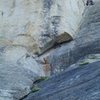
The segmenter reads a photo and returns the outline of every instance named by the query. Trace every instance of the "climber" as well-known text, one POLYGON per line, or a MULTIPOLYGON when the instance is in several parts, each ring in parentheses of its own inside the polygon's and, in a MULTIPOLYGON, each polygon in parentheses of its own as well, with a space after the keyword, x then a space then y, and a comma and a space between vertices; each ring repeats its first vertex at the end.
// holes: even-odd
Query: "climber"
POLYGON ((86 5, 89 6, 90 5, 94 5, 94 4, 93 0, 87 0, 87 1, 86 5))

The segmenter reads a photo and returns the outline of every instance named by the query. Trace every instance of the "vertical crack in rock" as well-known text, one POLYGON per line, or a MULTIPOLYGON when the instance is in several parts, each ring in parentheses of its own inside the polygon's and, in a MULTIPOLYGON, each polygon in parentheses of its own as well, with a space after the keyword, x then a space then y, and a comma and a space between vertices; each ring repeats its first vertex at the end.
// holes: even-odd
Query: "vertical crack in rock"
POLYGON ((43 3, 43 23, 42 28, 44 29, 41 34, 40 39, 40 45, 43 46, 43 44, 48 40, 47 33, 49 37, 50 35, 50 23, 49 25, 50 21, 50 9, 53 2, 51 1, 53 0, 44 0, 43 3))
POLYGON ((44 21, 43 19, 44 23, 43 21, 44 24, 43 25, 44 31, 42 31, 41 36, 41 40, 42 44, 40 45, 44 44, 43 45, 49 41, 47 40, 51 41, 49 40, 54 40, 58 33, 58 29, 60 20, 60 16, 50 16, 50 12, 51 6, 52 6, 54 2, 51 0, 44 0, 43 5, 43 14, 44 16, 43 17, 44 21))

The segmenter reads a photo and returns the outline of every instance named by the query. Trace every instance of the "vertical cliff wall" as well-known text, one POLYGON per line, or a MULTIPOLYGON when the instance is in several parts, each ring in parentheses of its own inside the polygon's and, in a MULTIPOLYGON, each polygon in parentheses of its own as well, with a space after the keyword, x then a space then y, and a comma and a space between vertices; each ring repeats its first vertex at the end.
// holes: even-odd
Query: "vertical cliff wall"
MULTIPOLYGON (((93 0, 93 5, 86 6, 85 12, 82 19, 82 22, 79 28, 78 34, 74 40, 68 43, 61 45, 49 52, 49 58, 50 64, 52 67, 52 74, 55 74, 59 72, 60 74, 52 76, 52 77, 45 81, 38 84, 38 86, 40 89, 39 91, 35 93, 31 93, 24 99, 22 100, 32 100, 30 99, 39 100, 100 100, 100 56, 100 0, 93 0), (61 73, 61 71, 62 71, 64 72, 61 73)), ((90 1, 92 0, 87 0, 90 1)))
POLYGON ((76 37, 77 35, 77 31, 80 25, 81 20, 84 12, 86 0, 34 0, 9 0, 11 1, 5 0, 0 0, 0 70, 0 94, 0 100, 17 100, 27 94, 31 91, 31 87, 33 83, 38 77, 48 75, 48 68, 46 69, 47 66, 49 66, 49 61, 46 61, 47 59, 42 60, 35 56, 38 55, 36 54, 40 55, 52 48, 52 50, 55 43, 61 44, 59 43, 61 43, 70 41, 76 37))
POLYGON ((44 47, 48 42, 49 41, 53 40, 55 36, 59 35, 65 32, 69 34, 73 37, 74 37, 79 26, 80 21, 82 17, 82 14, 84 10, 85 1, 79 0, 62 0, 64 1, 58 0, 60 1, 56 0, 37 0, 11 0, 9 1, 5 0, 1 0, 0 7, 0 37, 5 38, 11 42, 8 44, 7 42, 7 45, 11 45, 11 43, 14 45, 21 45, 27 48, 28 47, 29 52, 37 52, 39 49, 39 47, 44 47), (45 36, 45 34, 49 34, 49 38, 48 36, 45 36))

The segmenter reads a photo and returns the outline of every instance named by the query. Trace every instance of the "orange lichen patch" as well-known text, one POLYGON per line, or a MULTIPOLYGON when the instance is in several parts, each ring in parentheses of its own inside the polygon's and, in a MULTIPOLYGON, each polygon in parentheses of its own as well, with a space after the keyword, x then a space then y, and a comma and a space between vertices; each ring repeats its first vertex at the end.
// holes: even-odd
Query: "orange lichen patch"
POLYGON ((47 58, 43 58, 42 65, 43 63, 43 69, 46 75, 50 70, 50 64, 48 62, 47 58))
POLYGON ((45 64, 43 67, 43 70, 46 72, 48 72, 50 68, 49 69, 49 64, 45 64))

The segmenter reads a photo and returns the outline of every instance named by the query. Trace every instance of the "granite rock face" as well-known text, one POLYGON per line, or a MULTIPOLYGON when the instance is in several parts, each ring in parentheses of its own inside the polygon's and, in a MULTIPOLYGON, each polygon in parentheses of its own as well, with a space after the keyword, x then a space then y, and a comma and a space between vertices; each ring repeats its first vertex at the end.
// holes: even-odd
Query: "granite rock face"
POLYGON ((66 72, 66 71, 56 76, 51 77, 50 79, 39 84, 40 91, 36 92, 37 93, 32 93, 26 98, 23 100, 99 100, 100 98, 100 62, 96 62, 86 65, 80 66, 80 67, 70 71, 66 72))
MULTIPOLYGON (((9 55, 13 58, 11 59, 3 59, 5 58, 2 52, 0 52, 0 100, 18 100, 30 92, 34 81, 41 76, 44 76, 44 73, 42 68, 36 61, 36 60, 31 57, 28 57, 24 56, 15 63, 15 59, 13 59, 14 55, 14 53, 15 52, 16 54, 17 53, 16 56, 15 55, 16 61, 19 57, 17 54, 19 54, 19 52, 16 52, 16 50, 12 50, 14 51, 11 55, 9 55)), ((5 56, 8 57, 8 54, 5 56)), ((0 50, 2 51, 1 48, 0 50)))
POLYGON ((77 34, 78 34, 73 41, 71 41, 68 43, 62 44, 59 46, 55 47, 55 49, 51 50, 44 55, 42 56, 45 57, 46 55, 49 64, 50 64, 51 69, 50 71, 52 76, 47 80, 43 82, 38 84, 38 86, 40 89, 38 92, 34 93, 30 93, 24 100, 68 100, 99 100, 100 98, 100 54, 100 1, 98 0, 94 0, 94 5, 90 5, 85 8, 83 17, 77 34))
POLYGON ((71 41, 76 35, 76 33, 75 33, 79 26, 79 24, 82 18, 82 13, 84 12, 85 4, 84 6, 85 1, 79 0, 41 0, 9 0, 11 1, 5 0, 0 0, 0 70, 0 100, 17 100, 30 92, 30 88, 37 77, 48 75, 47 72, 50 75, 48 67, 49 66, 50 66, 46 61, 44 66, 42 63, 43 59, 42 60, 35 56, 38 54, 40 55, 52 48, 57 43, 61 43, 71 41))
POLYGON ((87 55, 90 54, 100 53, 100 33, 99 35, 100 27, 100 22, 99 18, 100 20, 100 15, 99 11, 100 9, 99 5, 100 3, 99 1, 95 1, 95 4, 91 6, 87 6, 85 9, 84 16, 83 14, 83 19, 81 20, 81 24, 79 28, 79 30, 77 34, 78 34, 74 40, 64 44, 59 47, 59 46, 56 48, 52 50, 47 54, 48 58, 48 62, 50 63, 52 72, 50 73, 52 74, 65 70, 68 66, 77 62, 78 60, 87 55))
POLYGON ((0 63, 0 100, 17 100, 19 99, 30 92, 31 91, 30 89, 30 85, 31 87, 33 82, 37 76, 37 74, 33 73, 33 72, 26 69, 22 67, 13 65, 10 64, 10 65, 2 63, 1 65, 0 63))
MULTIPOLYGON (((85 6, 86 4, 86 0, 30 0, 0 0, 0 100, 18 100, 28 94, 31 90, 31 88, 35 80, 40 77, 43 76, 48 75, 46 76, 54 75, 60 73, 65 70, 68 66, 72 65, 73 66, 66 70, 68 71, 76 68, 77 64, 78 61, 83 57, 88 55, 89 54, 93 54, 100 53, 100 49, 99 20, 100 19, 99 14, 100 7, 99 6, 100 3, 99 0, 94 0, 94 5, 92 6, 85 6), (39 57, 36 56, 38 55, 39 57)), ((89 66, 97 65, 96 69, 98 66, 99 62, 97 63, 93 63, 93 65, 90 64, 89 66)), ((53 98, 56 100, 57 97, 50 96, 50 99, 53 98)), ((36 98, 37 100, 37 97, 32 96, 32 98, 30 97, 31 99, 36 98)), ((44 95, 43 100, 46 100, 46 95, 45 97, 44 95)), ((92 61, 88 60, 92 62, 100 61, 98 60, 92 61)), ((40 91, 39 98, 41 98, 41 93, 40 91)), ((49 88, 45 88, 48 89, 47 93, 49 93, 49 88)), ((86 69, 82 69, 83 73, 86 69)), ((76 73, 73 70, 72 73, 76 73)), ((53 78, 49 80, 52 80, 56 78, 53 78)), ((50 84, 51 91, 53 87, 52 88, 50 84)), ((58 90, 57 91, 59 94, 58 90)))
POLYGON ((82 14, 84 10, 85 7, 84 4, 86 0, 84 2, 81 0, 65 0, 61 1, 47 0, 24 0, 9 0, 11 1, 5 0, 0 0, 0 23, 1 21, 0 28, 0 37, 6 38, 11 41, 13 41, 13 44, 20 45, 24 45, 22 46, 28 47, 28 52, 34 53, 39 52, 37 53, 42 53, 41 51, 41 47, 43 52, 44 51, 46 50, 42 48, 46 47, 44 46, 50 42, 48 41, 54 41, 56 36, 63 34, 65 32, 69 34, 73 37, 76 35, 75 33, 79 26, 80 21, 82 18, 82 14))

